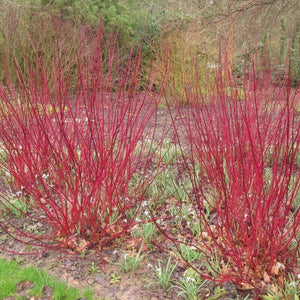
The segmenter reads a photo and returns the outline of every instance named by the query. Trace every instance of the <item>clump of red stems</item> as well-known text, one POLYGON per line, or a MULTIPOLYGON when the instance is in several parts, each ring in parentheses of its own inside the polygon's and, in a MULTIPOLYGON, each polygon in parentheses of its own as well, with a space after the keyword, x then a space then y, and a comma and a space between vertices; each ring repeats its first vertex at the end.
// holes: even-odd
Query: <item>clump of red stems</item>
MULTIPOLYGON (((273 85, 270 78, 260 73, 254 63, 252 70, 246 75, 242 86, 236 85, 226 71, 227 68, 220 63, 215 86, 210 86, 210 99, 204 99, 196 82, 195 90, 188 90, 189 104, 179 111, 183 120, 191 158, 184 158, 193 187, 190 196, 194 215, 201 226, 201 232, 192 243, 199 251, 203 251, 211 259, 220 262, 220 268, 215 268, 214 272, 202 275, 221 281, 231 280, 238 284, 250 284, 250 286, 262 288, 272 276, 278 278, 286 272, 293 272, 299 262, 300 222, 299 206, 294 203, 299 191, 300 167, 297 162, 299 158, 300 132, 299 116, 294 108, 300 94, 290 88, 289 78, 280 86, 273 85)), ((177 245, 179 241, 170 237, 177 245)), ((205 272, 198 269, 201 274, 205 272)))
POLYGON ((119 70, 116 47, 106 50, 108 61, 102 62, 101 29, 91 57, 82 59, 86 43, 83 39, 81 52, 78 52, 77 89, 75 96, 68 93, 68 75, 61 64, 59 58, 61 54, 58 48, 51 78, 43 70, 43 62, 37 57, 36 67, 27 66, 30 75, 24 77, 20 66, 16 65, 21 84, 16 88, 11 86, 0 88, 1 107, 0 138, 2 154, 1 165, 14 197, 18 196, 26 205, 26 211, 15 204, 8 195, 1 194, 1 204, 5 207, 18 209, 28 224, 37 224, 38 233, 27 230, 12 218, 10 214, 1 213, 1 227, 10 235, 22 241, 45 248, 71 247, 77 250, 98 245, 100 250, 114 239, 124 236, 138 222, 136 216, 140 213, 144 192, 155 176, 156 171, 147 172, 154 155, 145 144, 154 139, 155 126, 145 128, 149 122, 155 123, 156 108, 161 94, 152 94, 152 83, 145 89, 141 90, 141 56, 139 51, 134 55, 129 55, 126 68, 119 70))

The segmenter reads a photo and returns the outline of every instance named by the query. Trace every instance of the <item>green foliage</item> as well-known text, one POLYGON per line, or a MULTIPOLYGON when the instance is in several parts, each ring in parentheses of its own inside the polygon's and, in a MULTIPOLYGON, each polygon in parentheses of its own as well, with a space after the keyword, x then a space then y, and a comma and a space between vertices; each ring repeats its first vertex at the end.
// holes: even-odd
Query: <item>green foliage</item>
POLYGON ((199 236, 200 232, 204 229, 201 227, 201 223, 198 218, 194 209, 189 205, 183 204, 181 208, 181 216, 187 223, 187 225, 195 236, 199 236))
MULTIPOLYGON (((180 244, 180 248, 180 253, 177 253, 180 255, 187 261, 190 263, 200 259, 203 255, 203 253, 199 252, 196 248, 188 245, 182 244, 180 244)), ((179 251, 177 251, 175 252, 179 252, 179 251)))
POLYGON ((163 142, 162 144, 160 156, 164 164, 171 165, 172 165, 176 164, 177 160, 181 158, 182 158, 183 153, 179 146, 172 143, 170 139, 166 138, 163 142))
POLYGON ((177 294, 185 299, 190 300, 194 300, 199 299, 198 295, 200 291, 206 283, 208 281, 203 281, 199 275, 199 274, 195 272, 192 268, 188 268, 183 277, 181 278, 179 283, 175 286, 178 290, 177 294))
POLYGON ((122 278, 121 277, 121 276, 115 273, 111 273, 110 276, 111 280, 110 278, 110 284, 116 284, 120 282, 122 278))
POLYGON ((149 186, 146 192, 146 196, 155 199, 159 199, 166 198, 171 196, 179 200, 187 201, 188 197, 186 190, 191 187, 191 182, 186 179, 181 183, 178 181, 177 174, 173 167, 168 167, 163 171, 161 172, 149 186))
POLYGON ((161 262, 159 259, 158 264, 159 265, 155 266, 155 271, 157 280, 158 281, 152 282, 161 286, 163 290, 168 291, 170 290, 171 280, 172 275, 177 265, 177 262, 174 266, 171 262, 171 258, 169 257, 167 264, 165 268, 162 267, 161 262))
POLYGON ((124 254, 122 267, 121 267, 124 272, 136 271, 138 267, 140 262, 142 261, 143 257, 139 251, 136 255, 132 256, 128 253, 126 253, 124 254))
POLYGON ((98 269, 94 262, 93 263, 92 261, 91 266, 89 270, 89 273, 94 274, 92 273, 97 273, 98 271, 98 269))
POLYGON ((68 287, 65 283, 58 281, 49 275, 45 271, 39 270, 33 267, 21 268, 16 261, 8 261, 4 259, 0 258, 0 299, 4 299, 6 297, 12 296, 16 293, 15 286, 22 281, 34 282, 34 287, 30 290, 30 295, 43 296, 42 290, 45 286, 49 287, 53 289, 53 293, 54 299, 62 299, 66 300, 68 299, 72 300, 80 297, 84 297, 87 299, 94 299, 92 291, 87 289, 83 292, 79 292, 77 289, 68 287))
POLYGON ((100 1, 88 0, 60 0, 54 1, 44 0, 41 5, 49 7, 49 3, 52 11, 60 15, 64 18, 72 20, 77 20, 88 24, 95 28, 98 26, 100 17, 106 32, 111 33, 119 32, 119 42, 126 47, 130 47, 135 44, 139 44, 146 31, 146 35, 150 31, 154 32, 155 30, 150 28, 157 27, 153 24, 146 22, 148 13, 141 5, 138 1, 128 0, 104 0, 100 1))
POLYGON ((214 290, 214 295, 208 298, 208 300, 216 300, 223 296, 225 296, 227 292, 225 288, 220 286, 217 286, 214 290))
POLYGON ((5 213, 10 214, 11 214, 16 217, 19 218, 28 212, 28 204, 22 199, 12 195, 8 198, 6 197, 5 209, 6 209, 5 213))
POLYGON ((142 237, 144 242, 146 243, 150 243, 153 241, 154 237, 157 233, 157 228, 155 224, 153 223, 143 223, 145 224, 141 224, 141 228, 140 228, 134 232, 134 235, 138 237, 142 237))
POLYGON ((290 52, 291 64, 291 74, 293 82, 293 85, 296 86, 300 83, 300 56, 299 58, 300 50, 300 22, 298 22, 297 25, 296 30, 292 39, 290 52))
POLYGON ((289 277, 288 278, 284 280, 284 287, 282 288, 278 286, 273 287, 269 292, 268 294, 263 296, 263 300, 275 300, 288 299, 299 300, 300 292, 300 280, 295 278, 293 275, 289 275, 289 277))

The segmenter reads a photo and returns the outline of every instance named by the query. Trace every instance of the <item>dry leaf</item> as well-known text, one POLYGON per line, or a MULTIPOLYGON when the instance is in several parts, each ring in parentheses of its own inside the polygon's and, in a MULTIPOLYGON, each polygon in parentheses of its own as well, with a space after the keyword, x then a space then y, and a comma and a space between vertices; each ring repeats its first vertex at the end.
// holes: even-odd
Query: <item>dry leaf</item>
POLYGON ((34 283, 30 281, 22 281, 15 285, 16 292, 22 292, 22 291, 30 289, 34 287, 34 283))
POLYGON ((174 258, 176 260, 177 264, 177 266, 181 269, 185 269, 185 270, 187 269, 187 265, 185 261, 184 261, 180 255, 173 251, 171 251, 170 254, 170 256, 174 258))
POLYGON ((279 273, 279 269, 277 265, 278 264, 274 265, 273 265, 271 269, 271 274, 274 275, 278 275, 279 273))
POLYGON ((201 232, 201 237, 204 238, 202 239, 207 241, 211 240, 211 238, 208 234, 207 232, 201 232))
POLYGON ((68 239, 67 245, 69 248, 73 250, 77 248, 77 244, 75 239, 70 239, 69 241, 68 239))
POLYGON ((261 266, 259 265, 257 265, 255 269, 255 271, 257 274, 261 274, 263 270, 261 266))
POLYGON ((265 281, 261 281, 259 285, 261 289, 263 289, 267 286, 265 281))
POLYGON ((243 274, 245 274, 245 275, 249 274, 250 269, 248 265, 244 266, 243 274))
POLYGON ((169 197, 167 200, 168 204, 174 205, 178 204, 178 200, 174 197, 169 197))
POLYGON ((284 285, 284 278, 281 274, 277 279, 277 282, 279 286, 283 287, 284 285))
POLYGON ((272 284, 269 286, 269 290, 274 293, 277 293, 278 289, 277 288, 274 284, 272 284))
POLYGON ((238 288, 241 290, 251 290, 255 288, 250 284, 246 283, 242 283, 241 285, 242 286, 238 288))
POLYGON ((117 235, 123 232, 123 228, 120 226, 118 226, 114 224, 112 225, 111 225, 106 229, 106 233, 111 236, 113 236, 117 234, 117 235))
POLYGON ((133 238, 126 241, 125 243, 125 247, 127 250, 132 249, 136 249, 140 247, 142 241, 142 237, 136 237, 138 238, 133 238))
POLYGON ((264 282, 269 283, 270 282, 270 278, 267 272, 264 272, 263 277, 264 282))
POLYGON ((77 243, 76 251, 77 249, 77 251, 81 251, 87 247, 89 243, 89 242, 84 239, 80 239, 77 243))
POLYGON ((184 260, 178 260, 177 263, 178 268, 181 269, 187 269, 188 265, 187 264, 184 260))
POLYGON ((224 275, 230 275, 230 273, 231 273, 229 268, 227 266, 223 265, 221 269, 221 273, 224 275))
POLYGON ((44 295, 44 297, 48 297, 50 299, 52 296, 53 298, 53 290, 52 288, 48 286, 44 286, 42 290, 44 295))

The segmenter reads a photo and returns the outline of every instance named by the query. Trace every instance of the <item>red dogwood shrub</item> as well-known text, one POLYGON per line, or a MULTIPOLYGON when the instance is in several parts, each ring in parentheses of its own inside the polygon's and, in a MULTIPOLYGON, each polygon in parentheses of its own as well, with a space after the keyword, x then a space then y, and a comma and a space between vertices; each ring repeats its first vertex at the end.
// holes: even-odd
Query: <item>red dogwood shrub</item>
MULTIPOLYGON (((142 90, 140 70, 141 58, 139 51, 134 55, 129 55, 127 67, 119 71, 116 47, 106 51, 110 55, 105 65, 102 60, 101 31, 93 53, 88 60, 79 53, 77 70, 78 80, 76 95, 69 95, 68 75, 59 61, 59 48, 53 66, 51 78, 43 72, 43 62, 38 58, 34 70, 28 65, 29 75, 23 76, 21 67, 16 65, 21 84, 17 87, 0 88, 0 122, 1 168, 11 189, 9 193, 1 194, 1 204, 7 210, 16 209, 29 223, 39 224, 40 228, 36 233, 26 229, 9 214, 1 213, 1 227, 9 234, 22 241, 45 248, 66 246, 79 250, 98 244, 100 249, 111 241, 122 236, 137 223, 136 218, 140 211, 144 193, 148 185, 155 176, 156 171, 147 172, 154 155, 145 145, 146 140, 153 139, 155 134, 155 116, 160 94, 152 92, 152 83, 142 90), (145 126, 152 122, 154 126, 145 126), (18 202, 25 203, 26 208, 18 202), (19 200, 15 201, 18 194, 19 200)), ((85 39, 81 50, 85 51, 85 39)))
MULTIPOLYGON (((234 84, 220 67, 215 86, 211 86, 210 100, 202 99, 199 93, 189 90, 189 106, 180 109, 191 157, 185 156, 184 160, 193 187, 189 195, 192 206, 192 213, 201 226, 201 233, 195 236, 191 244, 210 258, 219 262, 219 268, 210 273, 197 269, 205 276, 222 281, 231 280, 238 284, 249 284, 253 287, 260 288, 264 287, 264 279, 274 277, 278 278, 286 272, 293 272, 299 261, 299 223, 300 219, 299 206, 295 201, 299 191, 300 170, 299 165, 300 123, 294 105, 298 100, 299 94, 290 88, 288 79, 280 86, 273 86, 270 77, 263 76, 255 69, 246 76, 242 87, 234 84)), ((176 244, 181 243, 170 236, 176 244)))

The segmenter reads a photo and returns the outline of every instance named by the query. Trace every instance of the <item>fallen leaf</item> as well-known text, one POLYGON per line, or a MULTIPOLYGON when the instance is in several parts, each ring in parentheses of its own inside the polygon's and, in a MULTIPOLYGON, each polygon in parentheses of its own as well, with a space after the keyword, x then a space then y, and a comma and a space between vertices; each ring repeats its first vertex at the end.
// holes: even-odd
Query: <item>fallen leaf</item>
POLYGON ((279 273, 279 269, 277 265, 273 265, 271 269, 271 274, 274 275, 278 275, 279 273))
POLYGON ((284 286, 284 278, 281 274, 277 279, 277 284, 282 287, 284 286))
POLYGON ((89 242, 84 239, 80 239, 77 243, 78 243, 78 245, 76 249, 77 251, 81 251, 88 247, 89 242))
POLYGON ((224 275, 230 275, 231 272, 229 268, 225 265, 223 265, 221 269, 221 273, 224 275))
POLYGON ((259 265, 257 265, 255 269, 255 271, 257 274, 261 274, 263 270, 261 266, 259 265))
POLYGON ((67 243, 67 245, 70 249, 74 249, 73 250, 77 248, 77 243, 72 239, 73 240, 69 240, 67 243))
POLYGON ((201 232, 201 235, 202 239, 207 241, 211 240, 211 237, 209 236, 207 232, 201 232))
POLYGON ((251 290, 255 288, 250 284, 246 283, 242 283, 240 287, 237 289, 244 290, 251 290))
POLYGON ((187 265, 185 261, 176 253, 172 251, 171 253, 170 251, 170 256, 176 259, 177 263, 177 266, 181 269, 187 269, 187 265))
POLYGON ((277 293, 278 291, 277 287, 273 284, 272 283, 269 287, 269 290, 274 293, 277 293))
POLYGON ((114 224, 112 225, 111 225, 106 229, 106 233, 110 236, 118 235, 119 234, 123 232, 123 228, 120 226, 118 226, 114 224))
POLYGON ((140 248, 140 246, 142 242, 142 237, 136 237, 138 238, 134 238, 128 239, 125 243, 125 248, 128 250, 132 249, 131 250, 140 248))
POLYGON ((285 270, 285 265, 280 262, 275 262, 277 263, 273 265, 271 269, 271 274, 274 275, 278 276, 282 271, 280 270, 285 270))
POLYGON ((53 295, 53 290, 52 288, 48 286, 44 286, 42 290, 43 293, 45 297, 47 297, 51 298, 53 295))
POLYGON ((18 293, 23 291, 26 290, 30 289, 34 287, 34 283, 30 281, 23 281, 19 282, 18 284, 16 284, 15 288, 18 293))
POLYGON ((245 267, 244 265, 243 273, 244 275, 248 275, 250 271, 250 269, 248 265, 246 265, 245 267))
POLYGON ((264 272, 263 277, 264 282, 269 283, 270 282, 270 278, 267 272, 264 272))
POLYGON ((265 289, 266 287, 267 286, 265 281, 260 281, 259 285, 260 289, 265 289))
POLYGON ((178 199, 177 199, 174 197, 169 197, 167 200, 168 204, 174 205, 173 206, 178 204, 178 199))

